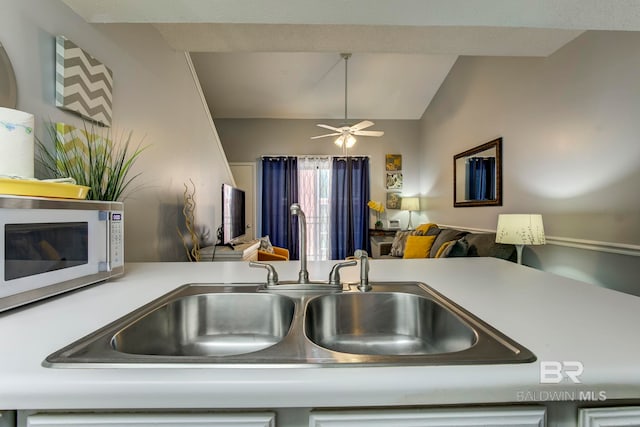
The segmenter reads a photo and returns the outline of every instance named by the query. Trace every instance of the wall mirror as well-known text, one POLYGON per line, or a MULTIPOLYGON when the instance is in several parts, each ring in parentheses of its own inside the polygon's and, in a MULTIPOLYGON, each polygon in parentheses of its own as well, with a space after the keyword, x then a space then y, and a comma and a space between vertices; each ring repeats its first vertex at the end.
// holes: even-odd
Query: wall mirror
POLYGON ((8 56, 2 44, 0 42, 0 107, 12 108, 16 108, 17 98, 17 87, 14 72, 8 56))
POLYGON ((458 154, 454 156, 454 207, 493 206, 502 206, 502 138, 498 138, 489 142, 458 154))

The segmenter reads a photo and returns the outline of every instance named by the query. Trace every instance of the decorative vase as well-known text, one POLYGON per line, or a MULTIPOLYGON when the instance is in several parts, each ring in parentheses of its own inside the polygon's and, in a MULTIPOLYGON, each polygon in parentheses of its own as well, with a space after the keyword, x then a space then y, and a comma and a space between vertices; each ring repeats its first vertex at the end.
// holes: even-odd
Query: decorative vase
POLYGON ((377 220, 375 224, 375 229, 381 229, 383 228, 383 224, 382 222, 383 221, 377 220))

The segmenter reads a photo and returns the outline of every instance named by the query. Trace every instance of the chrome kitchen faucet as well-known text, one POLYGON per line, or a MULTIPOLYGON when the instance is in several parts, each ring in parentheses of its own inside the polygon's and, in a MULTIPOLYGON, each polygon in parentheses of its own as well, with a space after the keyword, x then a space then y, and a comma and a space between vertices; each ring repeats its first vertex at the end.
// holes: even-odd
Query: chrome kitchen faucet
MULTIPOLYGON (((299 239, 300 269, 297 282, 279 282, 277 273, 274 266, 268 263, 256 262, 250 262, 248 266, 252 267, 265 268, 268 272, 266 287, 272 289, 277 288, 295 290, 312 290, 329 289, 333 291, 342 289, 339 270, 345 267, 357 265, 355 260, 344 261, 335 264, 330 273, 328 282, 324 282, 310 281, 307 266, 307 240, 306 217, 304 212, 298 203, 294 203, 290 207, 291 214, 298 217, 299 233, 299 239)), ((366 262, 366 269, 368 273, 368 262, 366 258, 366 252, 364 252, 364 258, 360 256, 361 262, 366 262)), ((361 284, 364 283, 368 284, 368 279, 363 282, 361 278, 361 284)))
POLYGON ((299 240, 300 268, 299 275, 297 283, 302 284, 310 284, 309 279, 309 275, 307 269, 307 263, 306 224, 306 218, 305 214, 298 203, 293 203, 290 207, 291 214, 298 217, 299 240))

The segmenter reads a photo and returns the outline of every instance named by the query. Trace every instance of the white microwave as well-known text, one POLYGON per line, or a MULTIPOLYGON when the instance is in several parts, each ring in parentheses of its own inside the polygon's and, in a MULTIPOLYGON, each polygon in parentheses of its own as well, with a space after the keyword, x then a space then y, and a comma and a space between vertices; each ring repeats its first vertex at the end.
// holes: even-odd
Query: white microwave
POLYGON ((121 202, 110 202, 6 196, 0 196, 0 312, 48 297, 124 274, 124 208, 121 202))

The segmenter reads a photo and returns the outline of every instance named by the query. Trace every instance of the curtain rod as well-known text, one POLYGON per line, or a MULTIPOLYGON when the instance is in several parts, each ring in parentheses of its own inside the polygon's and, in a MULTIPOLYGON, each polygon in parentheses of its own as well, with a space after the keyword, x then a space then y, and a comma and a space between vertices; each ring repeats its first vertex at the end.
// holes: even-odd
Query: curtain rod
POLYGON ((363 157, 370 158, 372 157, 369 155, 350 155, 346 156, 342 155, 290 155, 284 155, 277 154, 273 155, 263 155, 259 158, 263 159, 283 157, 287 157, 306 158, 321 158, 325 157, 332 158, 359 157, 363 157))

